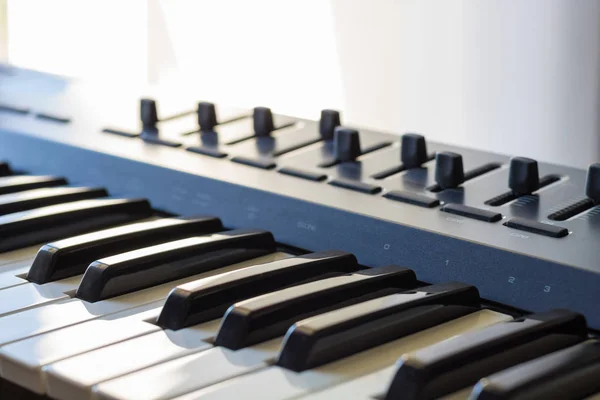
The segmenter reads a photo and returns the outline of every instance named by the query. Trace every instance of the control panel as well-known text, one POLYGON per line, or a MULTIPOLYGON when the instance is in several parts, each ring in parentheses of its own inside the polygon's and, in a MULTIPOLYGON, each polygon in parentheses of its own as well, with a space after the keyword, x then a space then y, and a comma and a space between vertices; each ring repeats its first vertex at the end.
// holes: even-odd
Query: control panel
POLYGON ((515 155, 497 154, 428 141, 425 133, 387 133, 347 125, 339 110, 323 110, 312 121, 279 114, 267 107, 229 108, 203 100, 183 102, 174 95, 141 96, 117 87, 95 87, 45 74, 5 67, 0 72, 0 156, 20 170, 67 175, 74 182, 107 186, 115 194, 147 197, 163 211, 187 215, 216 213, 231 228, 258 226, 271 230, 282 243, 315 251, 328 248, 351 250, 363 264, 376 267, 394 263, 410 267, 431 284, 454 279, 477 285, 485 298, 533 311, 559 306, 586 313, 591 325, 600 328, 600 314, 595 310, 600 300, 600 240, 600 164, 593 164, 586 171, 527 159, 527 149, 515 149, 515 155))

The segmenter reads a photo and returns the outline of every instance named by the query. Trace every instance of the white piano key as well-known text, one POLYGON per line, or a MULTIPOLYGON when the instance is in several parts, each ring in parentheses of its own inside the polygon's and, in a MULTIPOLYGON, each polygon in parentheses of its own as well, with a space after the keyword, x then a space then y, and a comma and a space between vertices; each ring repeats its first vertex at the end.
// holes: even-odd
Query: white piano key
POLYGON ((0 266, 0 273, 8 272, 17 269, 27 268, 28 271, 31 266, 34 259, 28 258, 23 260, 18 260, 7 263, 0 266))
POLYGON ((44 367, 46 379, 46 393, 53 398, 68 400, 84 400, 92 398, 92 387, 101 382, 163 362, 189 354, 209 349, 212 345, 202 340, 215 335, 218 328, 219 320, 176 331, 161 330, 136 338, 108 346, 51 364, 44 367))
POLYGON ((383 392, 388 383, 392 378, 395 372, 395 366, 393 365, 373 373, 333 386, 317 392, 299 396, 298 399, 308 399, 323 400, 349 398, 356 399, 372 400, 373 396, 383 392))
MULTIPOLYGON (((399 352, 403 353, 414 351, 465 333, 481 329, 496 323, 511 319, 511 317, 485 310, 480 312, 463 317, 426 330, 403 339, 398 340, 399 344, 399 352)), ((383 393, 387 388, 396 371, 396 366, 392 365, 374 373, 313 393, 298 398, 303 399, 308 398, 318 400, 337 398, 344 398, 350 394, 358 398, 370 399, 374 396, 383 393)))
MULTIPOLYGON (((46 392, 51 396, 56 398, 77 399, 87 399, 92 397, 92 387, 98 383, 166 361, 210 348, 213 346, 202 341, 216 336, 221 320, 212 321, 176 331, 167 330, 154 332, 137 338, 118 343, 54 363, 50 364, 43 368, 46 379, 46 392), (129 355, 125 361, 122 357, 123 353, 129 355), (113 360, 120 360, 116 364, 113 360)), ((288 257, 286 253, 276 253, 258 258, 194 277, 196 279, 247 266, 276 260, 288 257)))
POLYGON ((0 254, 0 290, 22 284, 28 283, 25 277, 31 266, 34 258, 41 245, 37 245, 28 248, 9 252, 0 254))
MULTIPOLYGON (((298 373, 278 367, 270 367, 257 372, 235 378, 176 398, 178 400, 210 399, 217 400, 234 398, 240 393, 244 393, 246 399, 279 400, 299 397, 368 375, 392 366, 402 354, 454 336, 470 328, 479 329, 492 324, 511 319, 508 315, 486 310, 484 310, 409 336, 328 364, 315 369, 298 373), (463 326, 463 330, 457 330, 456 324, 463 326), (449 323, 452 330, 445 331, 449 323)), ((378 388, 375 393, 371 392, 367 395, 376 395, 378 388)))
POLYGON ((65 293, 76 289, 82 277, 73 277, 42 285, 38 285, 33 283, 27 283, 0 290, 0 317, 47 304, 55 303, 61 300, 69 299, 71 297, 65 293))
POLYGON ((0 266, 0 290, 21 284, 28 283, 26 276, 30 269, 33 261, 33 259, 26 259, 12 262, 0 266))
POLYGON ((160 312, 162 303, 152 303, 120 312, 103 318, 86 322, 18 341, 0 348, 0 375, 6 379, 39 394, 44 394, 44 386, 45 376, 41 368, 47 364, 108 345, 160 330, 159 326, 146 322, 146 320, 156 319, 160 312))
POLYGON ((473 388, 472 387, 468 387, 453 393, 440 398, 440 400, 468 400, 470 395, 473 388))
POLYGON ((57 303, 42 306, 0 318, 0 346, 36 335, 94 319, 134 307, 160 300, 164 300, 172 288, 178 285, 224 272, 245 267, 250 265, 278 260, 290 256, 284 253, 275 253, 260 257, 240 263, 186 278, 110 299, 92 303, 85 302, 78 299, 62 300, 57 303))
POLYGON ((20 249, 2 253, 0 253, 0 270, 7 264, 18 262, 27 262, 31 263, 35 257, 38 251, 43 244, 39 244, 20 249))
POLYGON ((56 303, 35 308, 0 318, 0 345, 4 345, 18 340, 97 318, 110 314, 165 298, 170 288, 169 286, 161 286, 110 300, 96 303, 86 303, 76 299, 63 300, 56 303))
POLYGON ((585 400, 600 400, 600 393, 593 395, 586 398, 585 400))
POLYGON ((0 270, 0 293, 2 289, 10 288, 14 286, 30 283, 22 277, 27 273, 30 267, 30 263, 26 266, 18 266, 13 269, 4 270, 0 270))
POLYGON ((486 376, 481 379, 474 385, 471 395, 473 400, 496 399, 521 399, 546 398, 550 397, 580 399, 600 390, 600 382, 597 378, 600 374, 600 341, 591 340, 554 352, 486 376))
POLYGON ((235 351, 221 347, 214 347, 207 350, 170 361, 118 378, 101 383, 94 388, 97 400, 156 400, 169 399, 210 385, 264 368, 272 364, 279 350, 283 338, 278 338, 235 351))
MULTIPOLYGON (((426 330, 397 341, 400 353, 411 352, 465 333, 481 329, 496 323, 511 319, 509 316, 486 310, 471 314, 426 330)), ((299 397, 303 399, 307 398, 319 400, 342 398, 351 394, 357 398, 369 398, 384 392, 392 379, 397 367, 393 365, 376 372, 305 396, 299 397)))

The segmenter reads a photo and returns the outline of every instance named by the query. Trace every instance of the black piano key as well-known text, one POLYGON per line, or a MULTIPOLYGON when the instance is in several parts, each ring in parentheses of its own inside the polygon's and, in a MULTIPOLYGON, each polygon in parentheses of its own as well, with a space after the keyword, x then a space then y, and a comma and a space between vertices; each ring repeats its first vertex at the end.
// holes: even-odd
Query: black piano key
POLYGON ((197 236, 148 247, 109 257, 93 262, 86 270, 76 293, 76 297, 90 302, 94 302, 139 290, 166 282, 197 274, 274 252, 276 247, 272 233, 260 230, 241 229, 203 236, 197 236))
POLYGON ((51 187, 65 185, 67 184, 66 179, 60 177, 46 176, 18 175, 13 176, 0 177, 0 195, 41 188, 46 187, 51 187))
POLYGON ((477 311, 480 300, 478 291, 475 287, 460 283, 452 282, 444 284, 428 286, 410 291, 394 294, 329 312, 296 323, 288 331, 277 360, 277 365, 298 372, 319 366, 324 364, 417 332, 465 315, 477 311))
POLYGON ((230 305, 236 302, 290 286, 336 274, 355 272, 360 268, 354 255, 340 251, 325 251, 317 253, 313 253, 254 266, 222 274, 217 276, 188 283, 175 288, 168 296, 157 322, 161 326, 168 329, 175 330, 221 317, 230 305))
POLYGON ((0 177, 8 176, 13 174, 9 164, 5 162, 0 162, 0 177))
POLYGON ((416 277, 413 271, 395 266, 389 266, 369 269, 350 274, 326 279, 291 287, 237 303, 230 307, 224 317, 215 341, 215 345, 227 347, 234 350, 282 335, 296 321, 328 311, 396 292, 400 288, 409 289, 415 285, 416 277))
POLYGON ((0 251, 7 251, 39 243, 63 238, 104 228, 151 216, 153 212, 147 200, 141 199, 91 199, 56 205, 0 216, 0 251))
POLYGON ((563 399, 579 399, 600 392, 600 341, 588 341, 513 367, 482 379, 475 387, 470 398, 474 400, 517 400, 558 398, 563 399))
POLYGON ((108 195, 107 191, 102 188, 76 187, 51 187, 29 190, 10 194, 0 195, 0 215, 4 215, 17 212, 29 210, 36 208, 69 202, 88 199, 103 197, 108 195))
POLYGON ((402 356, 396 373, 385 396, 385 400, 398 399, 436 399, 462 389, 476 383, 482 377, 583 341, 587 334, 586 320, 582 315, 564 310, 554 310, 548 312, 535 314, 489 327, 479 331, 463 335, 402 356))
POLYGON ((39 250, 27 275, 29 281, 40 284, 84 273, 88 265, 99 258, 165 242, 165 238, 175 240, 191 236, 217 232, 223 229, 221 221, 213 217, 198 217, 196 218, 166 218, 132 224, 86 234, 62 240, 45 245, 39 250))

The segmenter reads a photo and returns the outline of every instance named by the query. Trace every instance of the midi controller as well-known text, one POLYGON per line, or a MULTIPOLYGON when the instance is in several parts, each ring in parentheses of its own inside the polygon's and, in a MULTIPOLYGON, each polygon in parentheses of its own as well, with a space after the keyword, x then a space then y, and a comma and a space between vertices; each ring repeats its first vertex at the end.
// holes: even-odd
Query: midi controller
POLYGON ((118 87, 96 87, 56 76, 10 67, 0 67, 0 355, 1 398, 105 399, 217 399, 236 398, 491 399, 596 398, 600 388, 593 378, 600 372, 600 347, 594 339, 600 327, 600 206, 600 163, 584 170, 527 159, 527 148, 503 155, 428 141, 423 133, 392 133, 346 125, 340 111, 324 110, 313 120, 278 114, 267 107, 231 108, 207 101, 181 102, 163 93, 147 98, 118 87))

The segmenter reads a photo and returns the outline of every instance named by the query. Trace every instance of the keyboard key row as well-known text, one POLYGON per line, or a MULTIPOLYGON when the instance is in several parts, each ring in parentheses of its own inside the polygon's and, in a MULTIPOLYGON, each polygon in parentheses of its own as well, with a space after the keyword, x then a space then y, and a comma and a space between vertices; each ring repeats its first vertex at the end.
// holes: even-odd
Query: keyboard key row
MULTIPOLYGON (((282 375, 289 377, 293 371, 286 367, 285 354, 295 354, 323 360, 305 368, 290 368, 298 373, 314 373, 313 369, 321 364, 336 363, 340 358, 350 360, 357 351, 364 356, 375 346, 378 355, 377 359, 381 361, 380 346, 386 346, 401 337, 438 325, 460 319, 460 315, 477 313, 478 297, 476 289, 462 284, 438 285, 387 296, 350 306, 296 323, 287 334, 285 340, 281 337, 243 348, 229 356, 229 350, 212 346, 210 338, 218 337, 222 322, 214 321, 175 331, 161 329, 156 325, 138 319, 140 328, 134 330, 131 339, 105 347, 106 342, 100 342, 98 349, 54 363, 43 370, 47 378, 39 378, 37 382, 47 382, 45 388, 51 396, 59 398, 90 398, 92 391, 103 386, 111 387, 111 379, 135 379, 136 373, 150 373, 153 366, 160 368, 183 357, 194 360, 199 359, 221 368, 214 370, 214 374, 193 380, 196 384, 213 383, 254 372, 277 376, 282 375), (336 339, 326 347, 311 340, 307 349, 290 350, 291 342, 302 343, 293 337, 295 331, 300 332, 303 327, 306 332, 315 332, 317 337, 327 338, 327 334, 336 339), (374 328, 373 321, 385 322, 388 315, 383 310, 394 310, 402 314, 402 309, 406 310, 404 319, 393 319, 400 331, 382 329, 360 330, 361 326, 374 328), (452 315, 436 312, 447 308, 450 304, 458 305, 459 311, 452 315), (116 367, 113 361, 123 354, 129 354, 132 358, 116 367), (254 348, 263 348, 264 357, 258 356, 254 348), (362 332, 363 336, 353 334, 352 322, 356 327, 356 332, 362 332), (428 304, 443 304, 437 307, 422 307, 428 304), (380 340, 369 340, 369 335, 376 337, 380 340), (232 364, 236 357, 240 357, 240 362, 232 364), (420 320, 424 322, 415 324, 409 323, 420 320), (99 365, 106 369, 91 368, 99 365), (336 348, 345 350, 336 353, 336 348), (148 352, 148 348, 159 350, 148 352), (346 336, 348 340, 339 340, 346 336), (340 330, 344 326, 349 329, 340 330)), ((549 316, 536 316, 540 320, 549 319, 559 331, 586 332, 585 323, 580 315, 559 311, 549 316)), ((31 344, 23 346, 24 341, 5 346, 1 354, 12 348, 31 349, 31 344)), ((344 381, 337 378, 324 386, 309 384, 310 391, 316 390, 344 381)), ((284 388, 278 394, 286 396, 287 390, 296 395, 298 388, 284 388)), ((15 380, 22 376, 14 366, 5 369, 3 360, 3 371, 17 371, 15 380)), ((59 330, 48 333, 59 337, 70 337, 59 330)), ((152 315, 146 314, 149 320, 155 319, 159 311, 155 309, 152 315)), ((79 324, 63 330, 82 329, 85 324, 79 324)), ((265 264, 255 264, 249 268, 265 269, 265 264)), ((310 287, 313 281, 297 287, 310 287)), ((28 340, 40 340, 42 334, 28 340)), ((481 337, 489 338, 489 333, 481 337)), ((275 261, 276 265, 283 262, 275 261)))
POLYGON ((103 189, 53 187, 29 188, 15 194, 0 195, 0 204, 11 204, 15 211, 0 217, 0 231, 17 241, 2 248, 14 250, 0 254, 0 374, 4 382, 21 386, 30 392, 58 399, 222 399, 236 397, 264 399, 333 398, 431 399, 458 396, 486 399, 548 396, 559 393, 578 398, 594 396, 600 389, 592 378, 600 366, 597 343, 589 340, 585 319, 577 313, 559 309, 517 318, 483 308, 476 287, 456 282, 424 286, 412 270, 393 265, 373 269, 360 266, 353 254, 336 250, 294 255, 279 251, 273 235, 260 229, 225 230, 217 217, 159 218, 145 199, 95 199, 108 195, 103 189), (564 391, 576 382, 578 391, 564 391))
POLYGON ((221 222, 216 218, 206 217, 198 218, 165 218, 117 227, 65 239, 45 245, 39 251, 36 258, 27 275, 29 281, 41 284, 63 278, 82 274, 89 264, 89 260, 93 260, 110 255, 126 252, 131 250, 164 242, 165 237, 175 240, 188 236, 205 234, 219 231, 223 229, 221 222))

